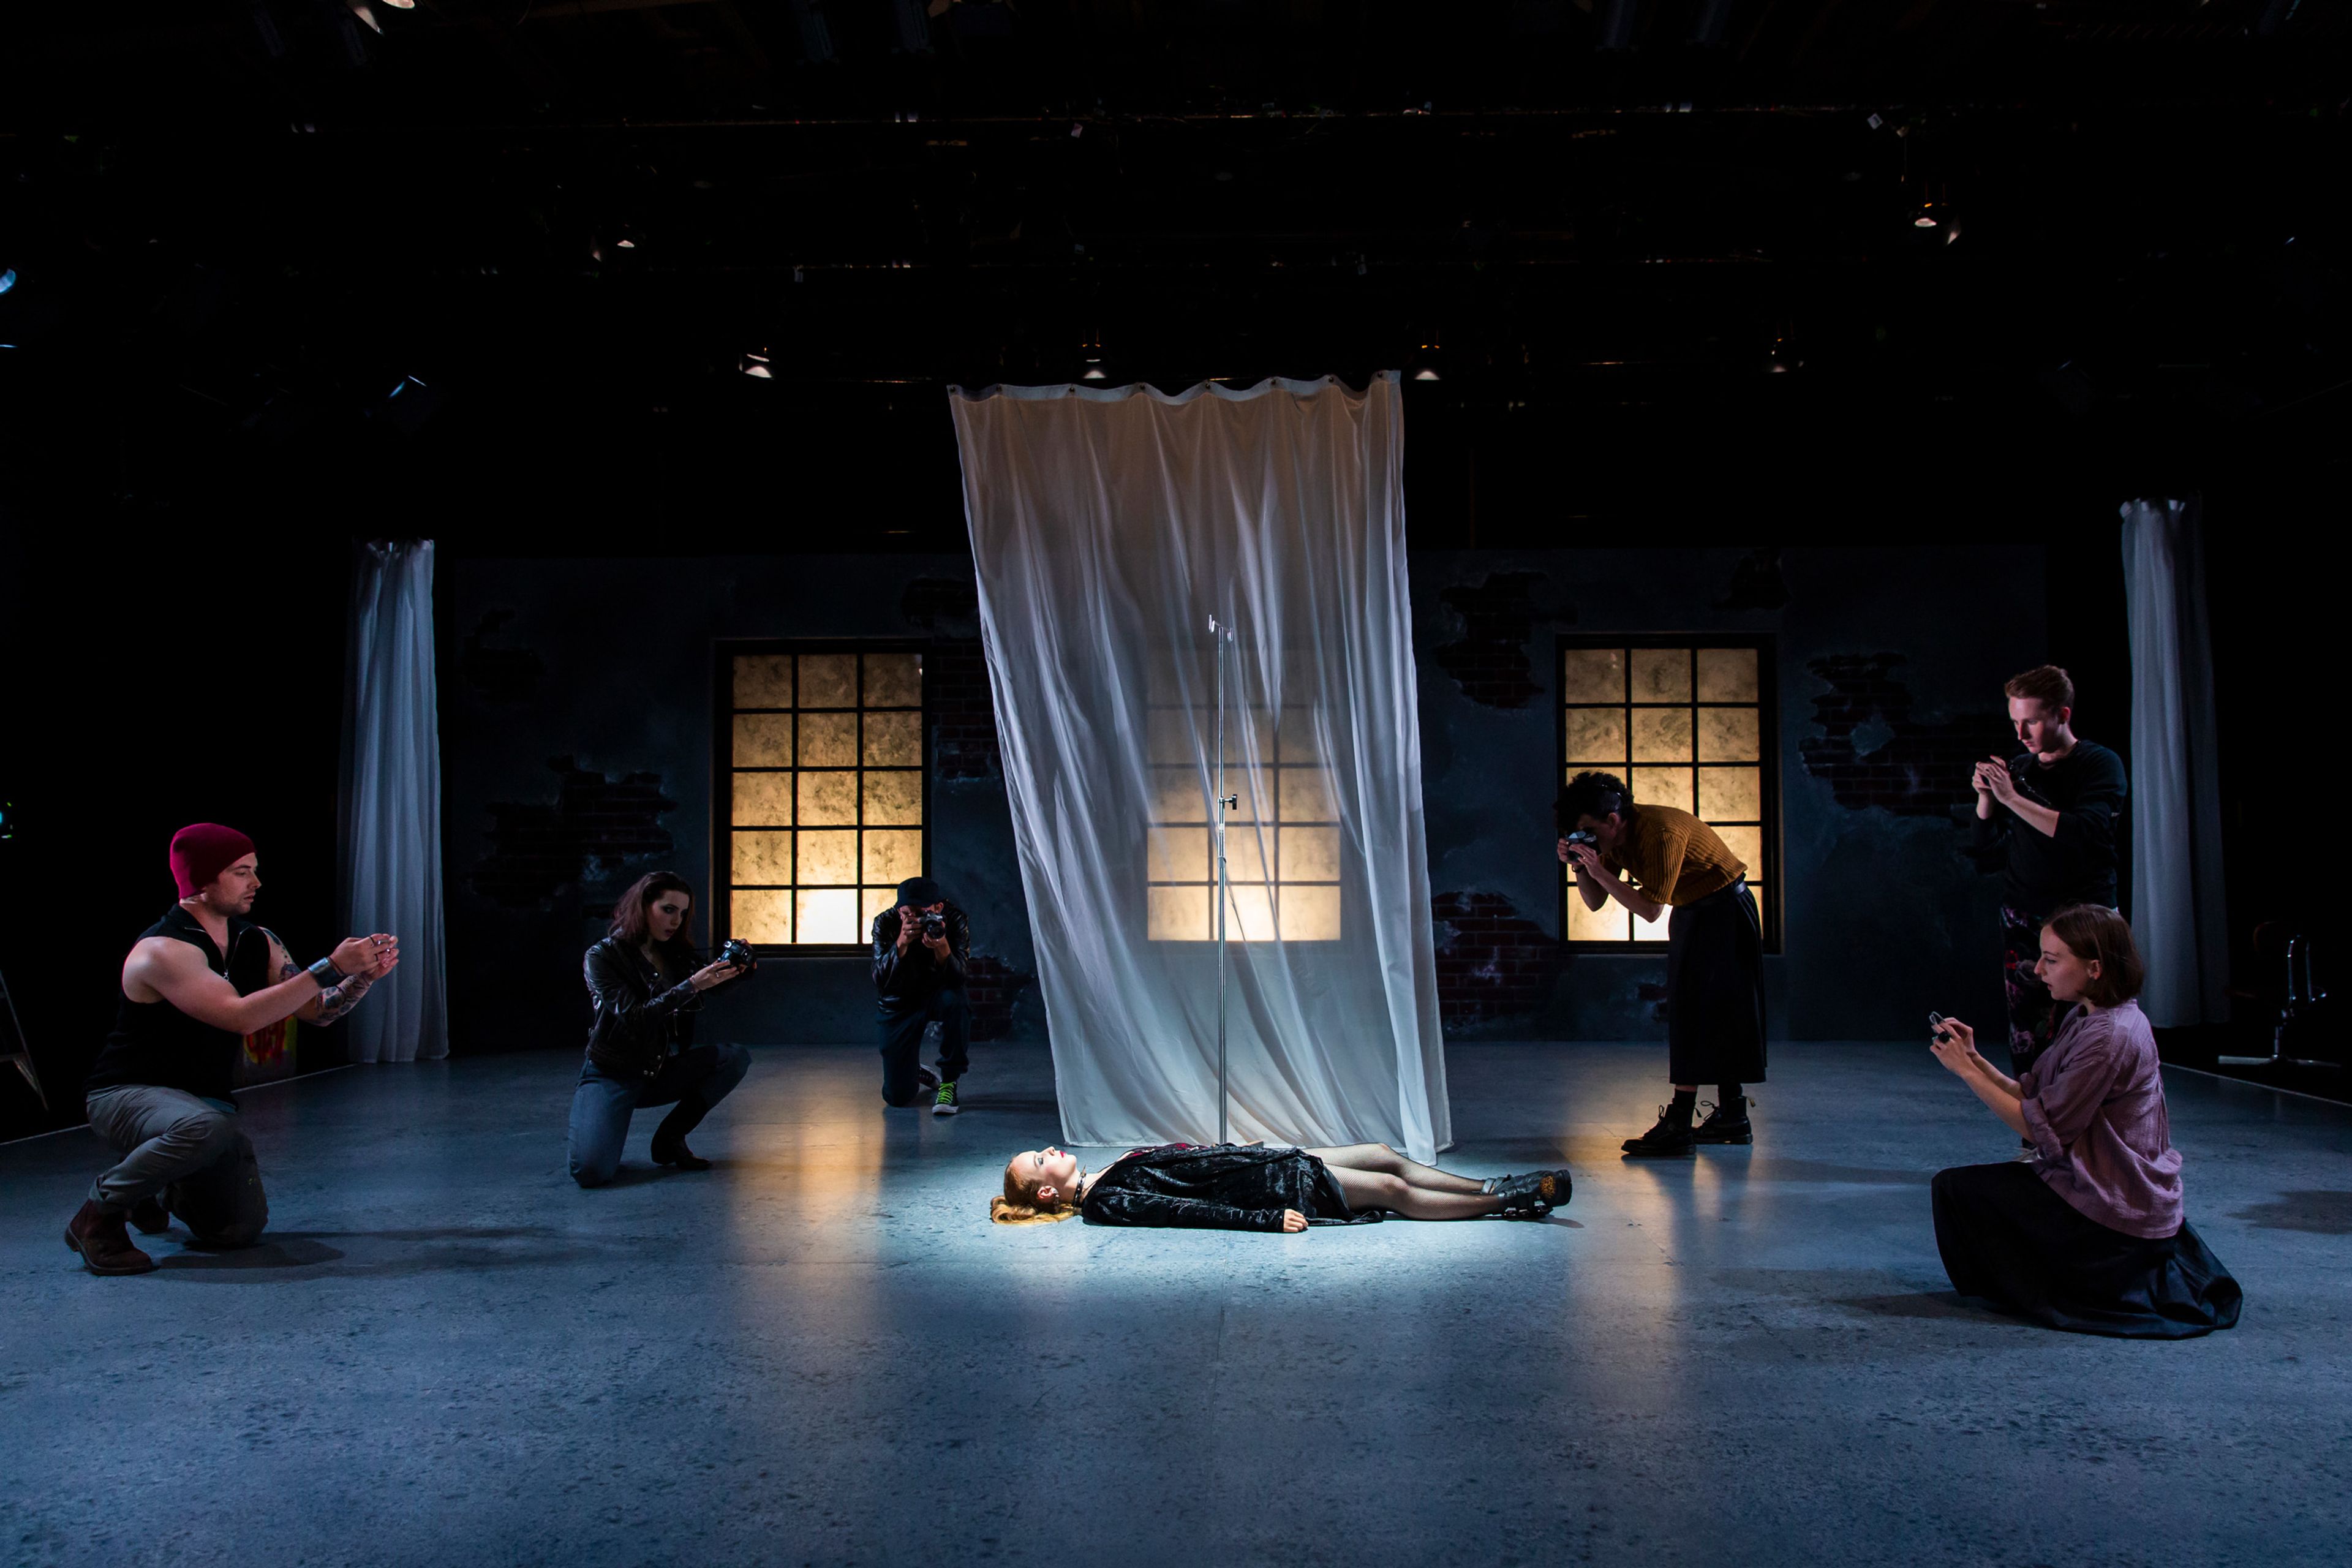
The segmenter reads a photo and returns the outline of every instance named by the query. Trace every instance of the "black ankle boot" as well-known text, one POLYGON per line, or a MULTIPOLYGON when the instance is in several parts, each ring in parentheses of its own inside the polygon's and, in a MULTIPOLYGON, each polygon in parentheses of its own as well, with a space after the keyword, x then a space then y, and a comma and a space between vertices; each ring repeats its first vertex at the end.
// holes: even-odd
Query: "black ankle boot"
POLYGON ((1569 1203, 1572 1189, 1570 1174, 1566 1170, 1542 1170, 1521 1175, 1507 1175, 1486 1183, 1487 1194, 1505 1200, 1506 1207, 1498 1213, 1507 1217, 1538 1217, 1569 1203))
POLYGON ((1645 1134, 1622 1142, 1625 1153, 1643 1156, 1687 1156, 1693 1154, 1696 1145, 1687 1106, 1662 1106, 1658 1121, 1645 1134))
POLYGON ((1750 1101, 1744 1096, 1714 1107, 1709 1115, 1692 1131, 1691 1137, 1696 1144, 1749 1144, 1753 1142, 1753 1131, 1748 1110, 1750 1101))
POLYGON ((686 1136, 707 1115, 708 1108, 690 1096, 682 1099, 656 1129, 651 1142, 650 1156, 656 1163, 673 1166, 682 1171, 705 1171, 712 1168, 712 1162, 693 1154, 685 1142, 686 1136))

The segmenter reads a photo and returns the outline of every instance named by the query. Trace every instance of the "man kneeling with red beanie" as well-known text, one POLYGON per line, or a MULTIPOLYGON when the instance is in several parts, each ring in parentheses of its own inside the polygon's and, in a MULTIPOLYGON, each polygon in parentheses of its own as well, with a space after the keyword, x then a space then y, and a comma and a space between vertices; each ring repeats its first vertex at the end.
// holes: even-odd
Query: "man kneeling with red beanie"
POLYGON ((194 824, 173 835, 169 854, 181 900, 135 943, 122 967, 118 1020, 85 1087, 89 1124, 123 1157, 101 1175, 66 1230, 66 1240, 94 1274, 130 1274, 153 1269, 154 1261, 129 1240, 126 1221, 150 1236, 164 1232, 176 1214, 201 1246, 241 1247, 257 1240, 267 1222, 267 1205, 251 1143, 240 1129, 233 1078, 243 1037, 290 1016, 320 1025, 339 1017, 398 962, 398 940, 386 932, 349 939, 306 970, 294 963, 275 934, 247 919, 260 885, 254 845, 243 833, 215 824, 194 824))

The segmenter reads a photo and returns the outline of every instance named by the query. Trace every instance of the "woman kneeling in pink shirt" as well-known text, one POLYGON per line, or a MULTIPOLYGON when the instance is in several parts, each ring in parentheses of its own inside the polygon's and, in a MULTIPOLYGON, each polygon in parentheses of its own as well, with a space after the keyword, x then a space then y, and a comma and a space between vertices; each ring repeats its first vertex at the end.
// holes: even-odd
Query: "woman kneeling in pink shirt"
POLYGON ((2056 1329, 2118 1337, 2171 1339, 2199 1336, 2238 1322, 2241 1287, 2182 1216, 2181 1155, 2171 1145, 2158 1053, 2149 1023, 2136 1002, 2145 971, 2127 923, 2110 909, 2079 905, 2057 910, 2042 928, 2036 973, 2059 1005, 2074 1004, 2051 1044, 2016 1081, 1999 1073, 1976 1050, 1969 1026, 1946 1019, 1933 1053, 2033 1147, 2032 1161, 1958 1167, 1940 1171, 1931 1185, 1937 1239, 1948 1274, 1958 1292, 2056 1329))

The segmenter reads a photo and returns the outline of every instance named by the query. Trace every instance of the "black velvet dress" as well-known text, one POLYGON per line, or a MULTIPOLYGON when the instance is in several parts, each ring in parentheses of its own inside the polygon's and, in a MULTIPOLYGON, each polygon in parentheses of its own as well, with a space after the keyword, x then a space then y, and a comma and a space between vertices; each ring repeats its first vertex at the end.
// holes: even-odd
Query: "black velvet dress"
POLYGON ((1297 1210, 1313 1224, 1342 1224, 1378 1220, 1380 1212, 1351 1213, 1337 1182, 1318 1158, 1287 1146, 1197 1145, 1178 1143, 1132 1151, 1104 1170, 1089 1185, 1079 1210, 1087 1223, 1113 1226, 1220 1228, 1279 1232, 1284 1209, 1297 1210))

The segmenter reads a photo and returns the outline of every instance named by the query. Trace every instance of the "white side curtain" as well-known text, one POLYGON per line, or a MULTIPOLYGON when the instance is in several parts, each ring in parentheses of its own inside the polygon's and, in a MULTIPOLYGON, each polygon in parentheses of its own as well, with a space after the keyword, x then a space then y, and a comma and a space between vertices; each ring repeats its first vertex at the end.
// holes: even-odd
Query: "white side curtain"
POLYGON ((387 931, 401 938, 402 960, 342 1023, 350 1059, 362 1062, 428 1060, 447 1056, 440 823, 440 787, 433 617, 433 542, 427 540, 370 543, 361 552, 353 594, 349 674, 343 885, 347 935, 387 931))
POLYGON ((2122 542, 2131 650, 2132 718, 2130 821, 2132 924, 2148 970, 2140 1002, 2151 1023, 2167 1027, 2227 1018, 2228 950, 2221 843, 2217 739, 2210 644, 2195 502, 2140 500, 2122 507, 2122 542))
POLYGON ((1210 617, 1238 627, 1225 661, 1224 790, 1229 796, 1228 1029, 1230 1136, 1312 1146, 1381 1140, 1423 1161, 1451 1142, 1435 983, 1403 526, 1400 385, 1384 374, 1360 395, 1335 381, 1269 381, 1243 393, 1208 384, 1171 396, 1149 387, 951 389, 992 682, 1066 1141, 1080 1146, 1213 1140, 1218 1129, 1213 832, 1216 665, 1210 617))

